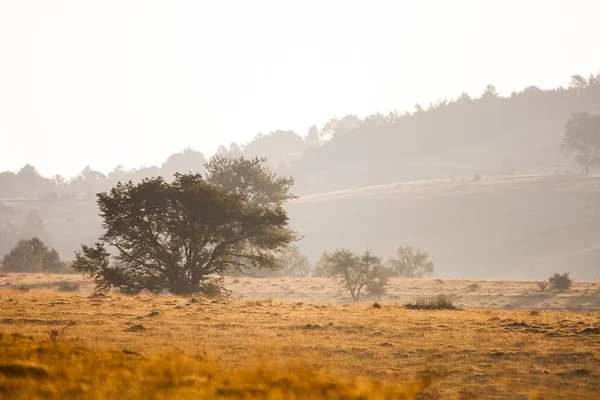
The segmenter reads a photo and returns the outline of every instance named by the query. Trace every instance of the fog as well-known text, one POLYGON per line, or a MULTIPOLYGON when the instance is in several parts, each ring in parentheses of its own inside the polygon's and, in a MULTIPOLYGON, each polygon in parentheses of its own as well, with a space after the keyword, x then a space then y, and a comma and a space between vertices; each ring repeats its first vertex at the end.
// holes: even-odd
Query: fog
POLYGON ((250 6, 242 2, 205 6, 185 2, 172 6, 144 2, 91 4, 90 2, 9 2, 0 5, 0 110, 0 239, 0 257, 20 239, 39 235, 69 260, 82 243, 90 244, 102 231, 94 196, 119 182, 161 175, 170 180, 176 172, 204 172, 204 164, 214 156, 266 157, 266 165, 279 175, 294 177, 297 199, 287 204, 292 226, 304 236, 297 246, 315 263, 323 251, 346 247, 356 251, 371 249, 383 257, 393 256, 398 246, 411 245, 429 251, 439 277, 542 279, 557 271, 571 271, 576 279, 597 279, 598 237, 597 193, 600 181, 595 175, 580 175, 581 166, 560 151, 567 122, 576 112, 600 113, 600 53, 594 51, 593 18, 596 2, 505 2, 483 6, 478 2, 360 3, 302 3, 302 7, 263 1, 250 6))

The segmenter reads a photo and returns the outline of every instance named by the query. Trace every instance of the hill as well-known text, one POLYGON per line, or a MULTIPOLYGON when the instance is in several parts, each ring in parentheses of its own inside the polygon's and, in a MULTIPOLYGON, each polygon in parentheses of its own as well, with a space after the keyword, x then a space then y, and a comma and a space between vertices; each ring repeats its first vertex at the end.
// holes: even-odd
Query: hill
POLYGON ((507 279, 545 279, 554 272, 571 271, 574 278, 596 280, 600 277, 597 263, 600 257, 600 176, 518 175, 514 176, 434 180, 367 187, 302 197, 290 203, 288 208, 293 226, 306 236, 300 243, 300 248, 315 261, 324 249, 349 248, 359 252, 368 248, 383 256, 392 256, 400 245, 410 245, 429 251, 430 257, 436 264, 435 276, 444 277, 498 278, 507 279))

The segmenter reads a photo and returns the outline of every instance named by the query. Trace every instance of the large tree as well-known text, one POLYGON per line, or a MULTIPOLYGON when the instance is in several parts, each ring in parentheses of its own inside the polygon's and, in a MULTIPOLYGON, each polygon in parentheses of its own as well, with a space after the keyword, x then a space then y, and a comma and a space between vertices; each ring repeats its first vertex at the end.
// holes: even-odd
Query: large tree
POLYGON ((223 273, 230 269, 262 268, 275 269, 279 267, 275 257, 276 251, 290 243, 294 238, 293 233, 287 229, 288 219, 281 202, 261 203, 255 201, 247 194, 225 189, 205 179, 199 174, 176 174, 174 182, 168 183, 161 177, 145 179, 140 184, 120 183, 109 192, 98 194, 98 203, 106 232, 95 246, 84 246, 77 254, 73 266, 76 270, 87 272, 94 276, 100 290, 114 287, 126 292, 133 293, 145 290, 156 292, 167 291, 178 294, 198 292, 218 284, 223 273), (112 249, 114 254, 110 254, 107 248, 112 249))
POLYGON ((565 126, 565 134, 561 146, 561 150, 566 156, 574 155, 575 160, 581 167, 583 173, 589 173, 590 168, 600 165, 600 115, 596 115, 585 112, 574 114, 565 126))

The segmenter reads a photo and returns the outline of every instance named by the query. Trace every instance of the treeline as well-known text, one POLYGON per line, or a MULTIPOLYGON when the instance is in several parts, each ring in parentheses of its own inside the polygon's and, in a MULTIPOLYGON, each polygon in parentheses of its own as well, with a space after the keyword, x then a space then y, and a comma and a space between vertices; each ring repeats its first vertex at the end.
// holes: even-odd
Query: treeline
MULTIPOLYGON (((546 90, 531 86, 505 97, 499 95, 493 85, 488 85, 480 97, 472 99, 466 92, 454 99, 439 99, 425 107, 416 103, 414 110, 401 113, 393 111, 386 114, 376 113, 363 118, 353 115, 331 119, 321 126, 313 126, 305 133, 283 130, 257 135, 247 144, 234 143, 219 148, 217 155, 229 156, 266 157, 268 166, 280 175, 294 176, 296 182, 294 193, 305 194, 361 185, 377 184, 408 179, 409 175, 394 172, 394 166, 409 158, 433 154, 443 158, 447 154, 458 154, 466 147, 474 147, 483 160, 488 155, 498 156, 496 147, 485 142, 492 138, 498 138, 510 132, 519 132, 518 140, 525 142, 538 141, 545 144, 549 139, 549 130, 562 131, 565 122, 576 112, 600 112, 600 73, 586 77, 574 75, 568 88, 562 87, 546 90), (556 125, 560 128, 548 128, 556 125)), ((129 169, 119 165, 106 175, 88 166, 69 181, 58 175, 49 178, 41 176, 33 165, 27 165, 17 172, 0 172, 0 198, 26 197, 49 200, 89 196, 92 200, 95 193, 112 187, 119 181, 139 181, 144 177, 162 176, 169 180, 175 172, 203 172, 207 159, 203 152, 187 149, 169 157, 162 165, 129 169)), ((506 152, 498 166, 498 173, 513 173, 515 164, 533 162, 543 163, 545 154, 519 151, 519 143, 515 143, 506 152)), ((536 151, 546 151, 553 146, 531 146, 536 151)))

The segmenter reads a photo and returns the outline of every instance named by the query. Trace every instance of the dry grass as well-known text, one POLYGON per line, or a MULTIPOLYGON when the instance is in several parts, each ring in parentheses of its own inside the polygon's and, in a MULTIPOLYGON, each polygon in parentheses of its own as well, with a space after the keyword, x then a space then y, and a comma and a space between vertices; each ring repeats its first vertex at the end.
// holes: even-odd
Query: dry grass
MULTIPOLYGON (((550 310, 590 311, 600 311, 600 282, 574 282, 572 287, 567 291, 562 292, 549 289, 544 291, 540 290, 538 281, 480 280, 450 279, 421 279, 391 278, 386 294, 382 296, 363 296, 366 301, 380 300, 391 303, 404 304, 416 301, 421 298, 437 295, 445 295, 459 308, 520 308, 550 310)), ((226 286, 232 293, 232 298, 271 298, 280 300, 328 303, 345 303, 351 301, 349 294, 341 291, 335 280, 324 278, 262 278, 241 277, 225 279, 226 286)), ((0 278, 0 289, 17 289, 22 286, 32 290, 59 290, 62 284, 78 284, 80 293, 89 294, 94 290, 93 280, 83 280, 81 275, 37 274, 12 273, 0 278)))
POLYGON ((66 345, 53 345, 16 334, 7 336, 0 334, 0 394, 1 398, 20 399, 53 398, 62 399, 208 399, 216 398, 233 399, 366 399, 412 399, 430 383, 427 379, 413 385, 383 384, 362 378, 345 378, 303 368, 279 369, 263 366, 233 369, 221 367, 213 361, 178 353, 149 357, 130 351, 100 351, 66 345))
POLYGON ((116 392, 130 398, 186 398, 230 394, 232 398, 252 394, 257 398, 321 398, 325 386, 345 399, 367 393, 361 398, 393 398, 392 394, 404 389, 397 384, 420 382, 426 377, 438 377, 417 397, 424 399, 483 398, 519 399, 534 398, 593 398, 600 389, 600 359, 596 356, 600 343, 600 315, 590 312, 491 310, 440 311, 407 310, 402 306, 380 301, 381 308, 373 308, 371 303, 347 304, 311 303, 265 300, 211 300, 149 295, 92 297, 88 292, 26 291, 0 291, 0 330, 3 334, 1 357, 0 384, 4 391, 23 390, 21 398, 43 397, 46 390, 49 398, 65 398, 71 392, 82 398, 109 398, 116 392), (51 332, 72 323, 52 345, 50 338, 51 332), (10 376, 11 365, 19 365, 26 377, 10 376), (13 333, 32 336, 35 340, 12 338, 13 333), (225 386, 232 388, 233 392, 222 391, 225 386))

